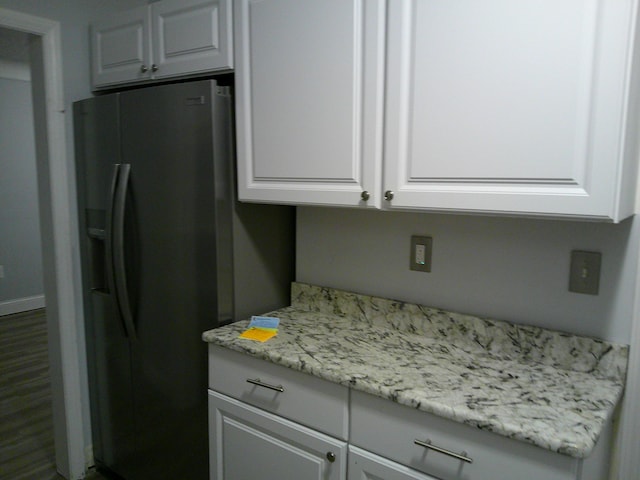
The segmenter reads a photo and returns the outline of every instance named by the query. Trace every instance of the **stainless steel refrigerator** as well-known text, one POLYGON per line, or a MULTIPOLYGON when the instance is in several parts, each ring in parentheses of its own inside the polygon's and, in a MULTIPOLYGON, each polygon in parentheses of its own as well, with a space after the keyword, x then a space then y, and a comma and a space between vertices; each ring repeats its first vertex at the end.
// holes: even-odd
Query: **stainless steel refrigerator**
POLYGON ((128 480, 187 479, 208 479, 207 400, 207 350, 200 333, 228 322, 287 305, 294 266, 294 210, 288 207, 242 204, 235 201, 231 98, 228 87, 219 86, 212 79, 143 88, 95 97, 74 103, 74 124, 85 319, 93 446, 95 462, 128 480))

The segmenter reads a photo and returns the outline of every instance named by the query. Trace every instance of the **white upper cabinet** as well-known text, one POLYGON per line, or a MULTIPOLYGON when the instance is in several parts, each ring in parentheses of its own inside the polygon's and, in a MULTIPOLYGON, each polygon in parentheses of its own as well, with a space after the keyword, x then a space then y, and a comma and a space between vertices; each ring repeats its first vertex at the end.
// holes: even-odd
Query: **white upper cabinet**
POLYGON ((220 70, 230 70, 233 66, 232 39, 232 16, 230 0, 165 0, 123 12, 93 23, 91 27, 92 51, 92 71, 94 88, 136 82, 190 75, 220 70))
POLYGON ((456 0, 390 0, 388 16, 384 188, 393 192, 393 199, 385 203, 388 208, 498 212, 587 217, 618 220, 632 213, 635 155, 627 137, 630 76, 636 2, 629 0, 456 0))
POLYGON ((238 144, 239 196, 241 200, 303 204, 380 206, 382 129, 384 38, 384 0, 330 0, 314 1, 284 0, 239 0, 234 2, 238 144))
POLYGON ((254 201, 424 210, 553 216, 618 221, 633 213, 637 158, 634 75, 637 0, 450 0, 328 1, 244 0, 236 2, 237 94, 239 177, 240 199, 254 201), (365 189, 370 195, 366 203, 359 196, 365 189))
POLYGON ((91 25, 91 48, 92 80, 94 87, 133 81, 147 80, 150 75, 148 68, 151 64, 150 35, 150 24, 148 7, 144 6, 116 14, 102 20, 95 22, 91 25))
POLYGON ((158 69, 155 75, 158 78, 183 74, 233 68, 232 39, 232 9, 229 0, 205 1, 165 0, 152 4, 153 60, 158 69))

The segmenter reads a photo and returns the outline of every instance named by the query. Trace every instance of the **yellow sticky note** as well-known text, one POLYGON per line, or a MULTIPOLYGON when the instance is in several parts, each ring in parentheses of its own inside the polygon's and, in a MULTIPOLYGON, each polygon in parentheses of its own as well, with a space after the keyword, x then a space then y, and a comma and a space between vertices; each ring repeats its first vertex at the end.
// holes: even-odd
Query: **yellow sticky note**
POLYGON ((256 328, 251 328, 246 330, 239 335, 240 338, 244 338, 257 341, 264 342, 276 335, 277 331, 273 331, 256 328))

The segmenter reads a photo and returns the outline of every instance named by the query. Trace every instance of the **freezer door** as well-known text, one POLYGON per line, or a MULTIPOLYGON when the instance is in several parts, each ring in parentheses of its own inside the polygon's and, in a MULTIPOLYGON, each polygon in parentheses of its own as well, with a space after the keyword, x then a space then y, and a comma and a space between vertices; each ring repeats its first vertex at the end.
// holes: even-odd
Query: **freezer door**
POLYGON ((120 148, 118 95, 107 95, 74 103, 74 132, 83 292, 91 416, 92 422, 93 451, 96 462, 124 475, 128 469, 128 465, 135 456, 134 416, 129 342, 125 333, 113 292, 109 285, 107 213, 111 202, 110 195, 113 166, 120 161, 120 148))
MULTIPOLYGON (((200 81, 137 90, 121 93, 121 109, 123 162, 130 165, 129 195, 125 223, 127 276, 137 340, 133 343, 134 396, 140 472, 136 478, 184 478, 205 480, 208 476, 207 444, 206 361, 206 344, 200 339, 203 331, 217 326, 217 251, 220 247, 216 229, 231 229, 216 224, 222 206, 227 206, 230 186, 226 180, 215 178, 214 165, 218 160, 229 164, 229 158, 214 157, 215 125, 211 111, 219 106, 213 81, 200 81)), ((230 250, 222 255, 232 257, 230 250)))

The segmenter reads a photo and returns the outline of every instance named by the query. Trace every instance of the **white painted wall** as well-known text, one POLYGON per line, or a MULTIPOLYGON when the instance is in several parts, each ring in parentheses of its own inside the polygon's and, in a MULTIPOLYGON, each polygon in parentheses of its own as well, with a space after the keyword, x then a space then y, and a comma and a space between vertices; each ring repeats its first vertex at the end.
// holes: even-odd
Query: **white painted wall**
POLYGON ((546 220, 437 214, 384 212, 304 207, 299 207, 297 219, 297 280, 304 282, 443 308, 449 310, 576 333, 628 344, 631 329, 637 253, 640 242, 640 222, 630 219, 620 224, 608 224, 559 220, 546 220), (568 292, 570 252, 575 249, 602 252, 601 292, 596 296, 568 292), (431 273, 409 271, 409 248, 411 234, 433 236, 433 268, 431 273))
MULTIPOLYGON (((89 41, 89 31, 88 26, 91 21, 109 13, 147 4, 147 0, 40 0, 0 0, 0 6, 15 11, 42 17, 61 22, 62 48, 64 71, 64 85, 65 103, 69 107, 72 102, 90 96, 89 41)), ((69 127, 67 135, 71 138, 72 133, 69 127)))
POLYGON ((35 144, 33 122, 33 112, 30 81, 11 78, 16 69, 6 72, 0 63, 0 153, 0 211, 0 263, 3 267, 4 278, 0 278, 0 314, 14 313, 32 307, 33 303, 25 300, 39 297, 43 303, 43 280, 36 173, 35 144))

